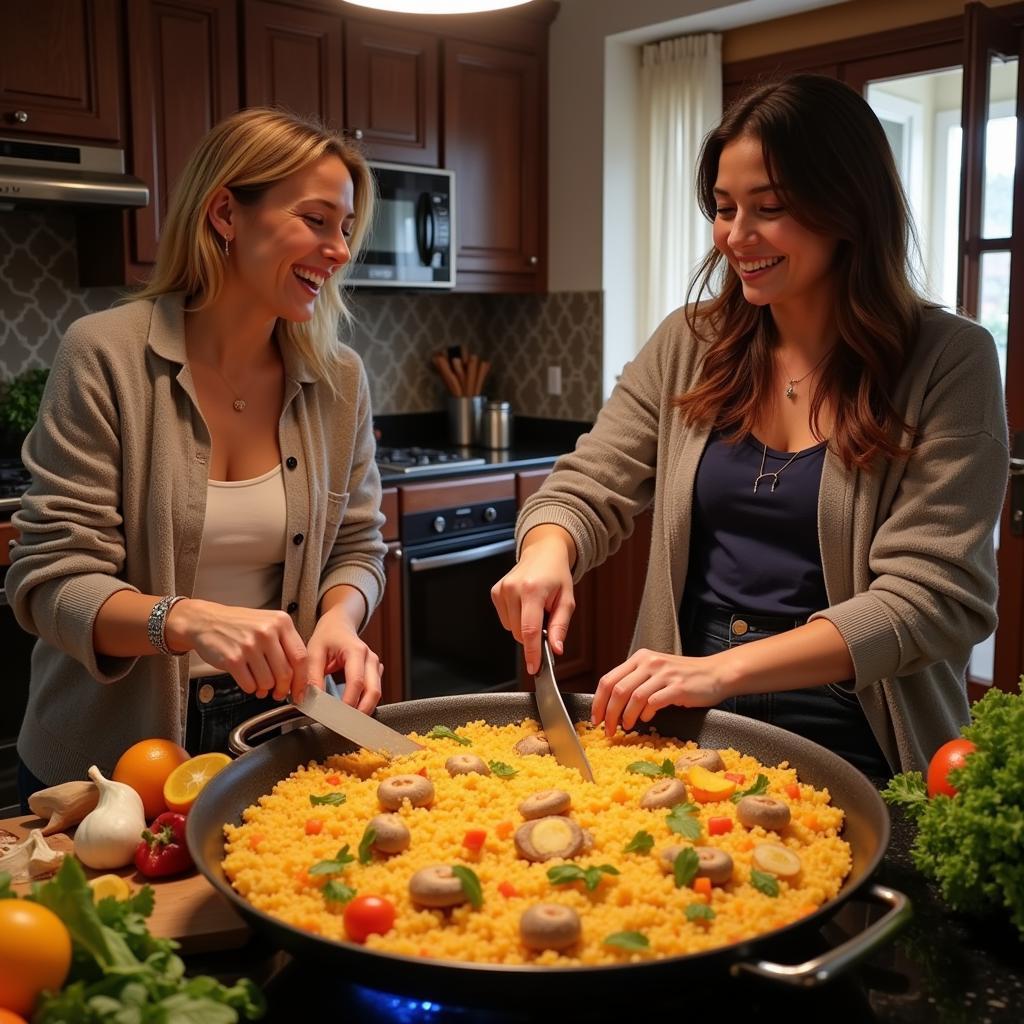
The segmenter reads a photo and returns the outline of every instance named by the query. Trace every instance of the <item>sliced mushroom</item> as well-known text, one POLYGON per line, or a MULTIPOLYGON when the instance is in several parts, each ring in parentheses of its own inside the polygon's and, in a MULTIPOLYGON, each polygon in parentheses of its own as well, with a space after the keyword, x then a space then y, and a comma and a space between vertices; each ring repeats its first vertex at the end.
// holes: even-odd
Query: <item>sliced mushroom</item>
POLYGON ((523 944, 531 950, 540 951, 549 949, 559 951, 570 947, 581 938, 581 923, 578 913, 571 907, 549 903, 539 903, 528 908, 522 915, 520 921, 520 934, 523 944))
POLYGON ((397 854, 408 848, 411 840, 409 829, 399 815, 389 813, 377 815, 369 821, 368 828, 374 829, 375 837, 371 847, 379 852, 387 854, 397 854))
POLYGON ((705 846, 698 846, 694 848, 698 857, 697 877, 707 877, 714 884, 720 885, 727 882, 731 879, 733 871, 733 859, 728 853, 717 848, 705 846))
POLYGON ((409 885, 410 899, 419 906, 431 908, 443 908, 452 907, 467 902, 468 898, 459 879, 454 873, 450 865, 434 865, 420 869, 410 878, 409 885))
POLYGON ((684 752, 675 761, 675 770, 684 775, 691 767, 698 765, 710 771, 719 771, 724 769, 725 765, 718 751, 714 749, 699 749, 684 752))
POLYGON ((802 865, 799 856, 793 851, 781 845, 772 843, 761 843, 754 847, 751 859, 755 867, 784 879, 792 879, 800 873, 802 865))
POLYGON ((534 862, 541 862, 555 858, 571 858, 582 850, 584 843, 583 831, 577 823, 568 818, 557 816, 550 816, 525 822, 515 831, 514 840, 517 852, 524 859, 534 862))
POLYGON ((589 829, 584 828, 582 829, 583 841, 581 852, 586 853, 590 852, 593 848, 595 844, 595 838, 593 834, 589 829))
POLYGON ((640 807, 648 809, 669 808, 686 801, 687 793, 685 784, 679 779, 672 778, 659 781, 650 787, 641 798, 640 807))
POLYGON ((527 736, 517 742, 514 748, 520 755, 526 756, 530 755, 545 756, 551 756, 551 749, 544 732, 539 732, 527 736))
POLYGON ((791 816, 789 806, 782 801, 772 797, 761 795, 744 796, 738 803, 736 809, 737 817, 741 824, 749 828, 760 826, 767 830, 779 831, 789 823, 791 816))
POLYGON ((564 815, 571 809, 571 794, 559 789, 553 788, 536 792, 525 799, 519 806, 519 811, 525 819, 530 820, 552 815, 564 815))
POLYGON ((672 844, 661 849, 658 856, 658 863, 665 872, 671 874, 674 872, 675 862, 681 852, 688 847, 682 844, 672 844))
POLYGON ((450 757, 445 761, 445 766, 450 776, 454 777, 460 775, 472 774, 491 775, 490 768, 480 757, 474 754, 458 754, 450 757))
POLYGON ((400 809, 404 800, 408 800, 413 807, 426 806, 433 802, 435 793, 433 784, 425 777, 415 774, 400 774, 385 780, 379 784, 377 792, 378 801, 384 809, 393 811, 400 809))

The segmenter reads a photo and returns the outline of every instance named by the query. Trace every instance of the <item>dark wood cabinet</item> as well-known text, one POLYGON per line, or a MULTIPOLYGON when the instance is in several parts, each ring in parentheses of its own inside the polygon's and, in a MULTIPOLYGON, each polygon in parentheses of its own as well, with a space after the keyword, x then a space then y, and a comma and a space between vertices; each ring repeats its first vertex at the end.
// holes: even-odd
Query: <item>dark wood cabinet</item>
POLYGON ((246 105, 280 106, 302 115, 314 115, 334 129, 343 128, 343 70, 342 21, 338 14, 263 0, 246 0, 244 7, 244 95, 246 105))
POLYGON ((122 142, 120 81, 121 9, 117 0, 4 0, 0 23, 0 133, 13 135, 52 136, 111 143, 122 142))
POLYGON ((404 699, 403 592, 402 549, 399 543, 395 542, 388 545, 388 553, 385 559, 385 571, 386 585, 382 600, 362 633, 362 639, 378 656, 383 666, 381 703, 391 703, 404 699))
POLYGON ((444 128, 443 165, 456 173, 458 290, 543 291, 546 283, 543 211, 545 190, 543 171, 543 65, 539 54, 462 41, 444 40, 444 128))
POLYGON ((438 38, 434 35, 361 20, 345 19, 345 127, 352 136, 361 142, 367 157, 379 161, 437 166, 439 161, 439 103, 438 38))

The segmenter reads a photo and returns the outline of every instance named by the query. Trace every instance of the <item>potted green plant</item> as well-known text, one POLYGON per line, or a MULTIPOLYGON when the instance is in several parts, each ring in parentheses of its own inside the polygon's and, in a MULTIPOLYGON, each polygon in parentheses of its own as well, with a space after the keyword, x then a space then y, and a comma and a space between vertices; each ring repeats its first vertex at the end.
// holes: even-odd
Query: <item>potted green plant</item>
POLYGON ((11 379, 0 383, 0 455, 9 458, 20 457, 21 446, 25 437, 36 421, 41 398, 49 372, 49 368, 33 368, 21 372, 11 379))

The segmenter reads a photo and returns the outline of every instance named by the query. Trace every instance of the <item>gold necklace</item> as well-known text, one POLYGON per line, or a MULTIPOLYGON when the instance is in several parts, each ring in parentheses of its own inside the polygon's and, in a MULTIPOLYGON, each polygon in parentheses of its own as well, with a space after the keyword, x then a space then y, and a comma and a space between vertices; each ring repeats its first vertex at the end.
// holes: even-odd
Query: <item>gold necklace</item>
POLYGON ((242 413, 247 407, 247 403, 237 392, 220 369, 213 363, 213 367, 227 386, 229 390, 234 397, 232 404, 232 408, 238 413, 242 413))
MULTIPOLYGON (((788 378, 784 393, 786 398, 795 401, 796 396, 795 386, 801 383, 805 380, 819 368, 832 350, 830 347, 825 353, 811 369, 801 377, 796 379, 788 378)), ((779 361, 783 367, 784 372, 788 375, 788 371, 785 367, 780 354, 779 361)))

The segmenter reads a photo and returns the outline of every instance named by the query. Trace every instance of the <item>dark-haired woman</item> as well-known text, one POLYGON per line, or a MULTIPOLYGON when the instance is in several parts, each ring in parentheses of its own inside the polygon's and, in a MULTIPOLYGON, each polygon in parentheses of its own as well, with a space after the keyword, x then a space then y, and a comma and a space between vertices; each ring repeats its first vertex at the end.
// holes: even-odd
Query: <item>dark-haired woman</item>
POLYGON ((630 658, 600 679, 593 705, 593 723, 629 729, 668 705, 719 706, 791 729, 834 750, 871 775, 919 768, 968 718, 965 676, 971 649, 995 628, 996 573, 992 537, 1004 494, 1008 460, 1004 402, 994 343, 984 328, 932 306, 915 291, 907 269, 911 227, 905 198, 882 127, 863 98, 835 80, 806 74, 760 88, 733 107, 704 142, 699 163, 699 203, 713 224, 714 246, 694 279, 697 301, 669 316, 623 375, 598 419, 519 514, 519 564, 491 590, 501 621, 524 644, 528 668, 539 666, 539 633, 546 614, 554 652, 560 652, 574 607, 573 582, 618 549, 639 513, 653 502, 654 519, 647 577, 630 658))

